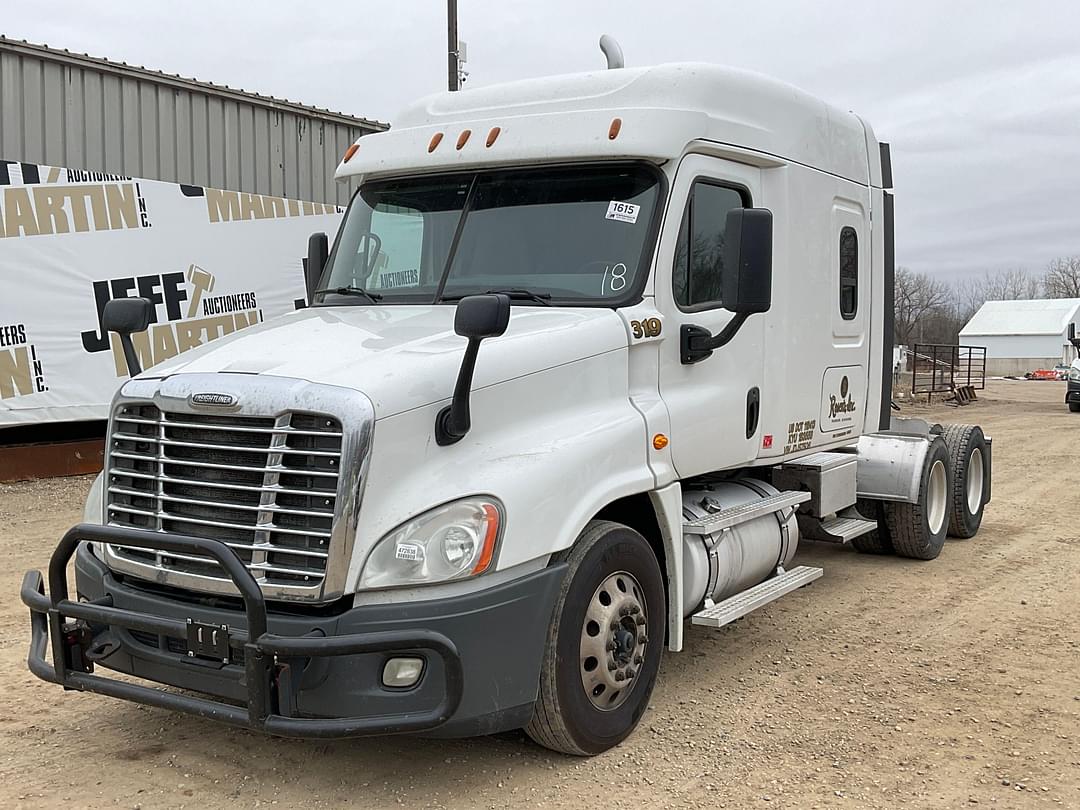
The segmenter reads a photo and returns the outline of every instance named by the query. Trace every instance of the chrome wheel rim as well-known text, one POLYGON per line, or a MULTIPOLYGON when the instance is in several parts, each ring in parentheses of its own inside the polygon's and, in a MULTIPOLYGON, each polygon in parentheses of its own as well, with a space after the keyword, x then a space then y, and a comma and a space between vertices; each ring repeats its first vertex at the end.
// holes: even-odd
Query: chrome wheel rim
POLYGON ((648 608, 642 588, 634 576, 623 570, 607 576, 596 589, 587 608, 581 632, 579 667, 583 689, 591 704, 600 711, 611 711, 622 705, 634 687, 646 654, 648 618, 648 608))
POLYGON ((936 535, 940 532, 944 524, 946 513, 948 482, 947 470, 942 460, 938 460, 933 463, 930 471, 927 492, 927 518, 931 534, 936 535))
POLYGON ((983 456, 979 448, 974 448, 970 454, 967 465, 967 475, 966 496, 968 511, 973 515, 977 513, 982 504, 984 481, 983 456))

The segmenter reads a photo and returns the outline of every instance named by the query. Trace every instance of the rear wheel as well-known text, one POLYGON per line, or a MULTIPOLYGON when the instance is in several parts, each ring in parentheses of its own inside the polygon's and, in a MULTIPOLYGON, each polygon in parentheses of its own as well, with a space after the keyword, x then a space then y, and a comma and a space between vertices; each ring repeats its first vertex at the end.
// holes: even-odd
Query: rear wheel
POLYGON ((569 568, 556 606, 541 670, 539 692, 527 733, 536 742, 555 751, 582 756, 596 755, 618 744, 632 732, 646 709, 658 671, 666 622, 666 605, 663 579, 657 559, 646 540, 637 532, 621 524, 595 520, 587 526, 568 555, 569 568))
POLYGON ((884 517, 893 546, 898 555, 914 559, 929 560, 936 558, 942 550, 948 528, 951 499, 948 450, 943 440, 934 438, 927 451, 920 477, 918 502, 913 504, 887 502, 883 504, 884 517))
POLYGON ((1076 412, 1080 412, 1080 403, 1070 402, 1068 405, 1070 411, 1075 413, 1076 412))
POLYGON ((948 532, 950 536, 967 539, 974 536, 980 528, 990 473, 985 437, 980 427, 972 425, 947 425, 942 436, 949 453, 952 474, 951 489, 951 512, 948 532))
POLYGON ((876 521, 878 525, 877 529, 852 539, 851 544, 859 553, 883 555, 896 553, 888 533, 888 528, 883 517, 883 502, 867 499, 858 499, 856 506, 857 511, 866 519, 876 521))

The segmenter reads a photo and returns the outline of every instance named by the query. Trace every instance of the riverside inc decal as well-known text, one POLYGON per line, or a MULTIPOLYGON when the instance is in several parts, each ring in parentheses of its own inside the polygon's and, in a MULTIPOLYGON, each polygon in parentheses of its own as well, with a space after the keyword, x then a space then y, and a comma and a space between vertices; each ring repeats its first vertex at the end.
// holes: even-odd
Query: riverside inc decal
POLYGON ((831 367, 824 372, 822 386, 821 410, 818 422, 818 428, 821 432, 830 434, 850 432, 855 426, 860 417, 864 405, 865 389, 865 370, 859 366, 831 367))

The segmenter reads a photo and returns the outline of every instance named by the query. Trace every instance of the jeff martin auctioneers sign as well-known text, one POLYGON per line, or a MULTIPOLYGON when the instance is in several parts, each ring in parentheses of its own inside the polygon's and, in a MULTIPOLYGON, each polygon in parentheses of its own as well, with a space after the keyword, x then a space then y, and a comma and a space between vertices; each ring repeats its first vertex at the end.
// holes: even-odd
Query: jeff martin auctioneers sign
POLYGON ((110 298, 141 296, 155 304, 155 322, 134 340, 144 368, 303 304, 302 258, 312 231, 336 232, 343 210, 335 206, 78 170, 0 161, 0 426, 105 418, 112 396, 128 374, 117 336, 103 333, 100 318, 110 298))

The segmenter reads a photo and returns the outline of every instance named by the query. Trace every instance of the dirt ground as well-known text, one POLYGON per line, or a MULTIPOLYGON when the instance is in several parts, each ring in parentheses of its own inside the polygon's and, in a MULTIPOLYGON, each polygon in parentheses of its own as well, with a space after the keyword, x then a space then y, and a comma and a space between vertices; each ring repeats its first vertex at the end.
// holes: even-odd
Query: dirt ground
POLYGON ((938 405, 905 409, 945 421, 979 422, 994 439, 994 486, 981 533, 970 541, 951 540, 935 562, 861 556, 845 548, 805 542, 796 562, 824 567, 823 579, 721 630, 690 627, 684 653, 666 654, 651 705, 636 733, 620 747, 588 761, 540 750, 520 733, 457 742, 396 738, 325 743, 279 740, 98 696, 63 692, 26 671, 27 615, 16 594, 25 569, 44 566, 59 535, 79 518, 90 477, 0 486, 0 519, 4 527, 0 614, 0 807, 337 807, 352 804, 365 807, 795 807, 1080 807, 1080 540, 1075 523, 1080 477, 1080 417, 1064 408, 1062 383, 994 381, 977 403, 961 410, 938 405))

